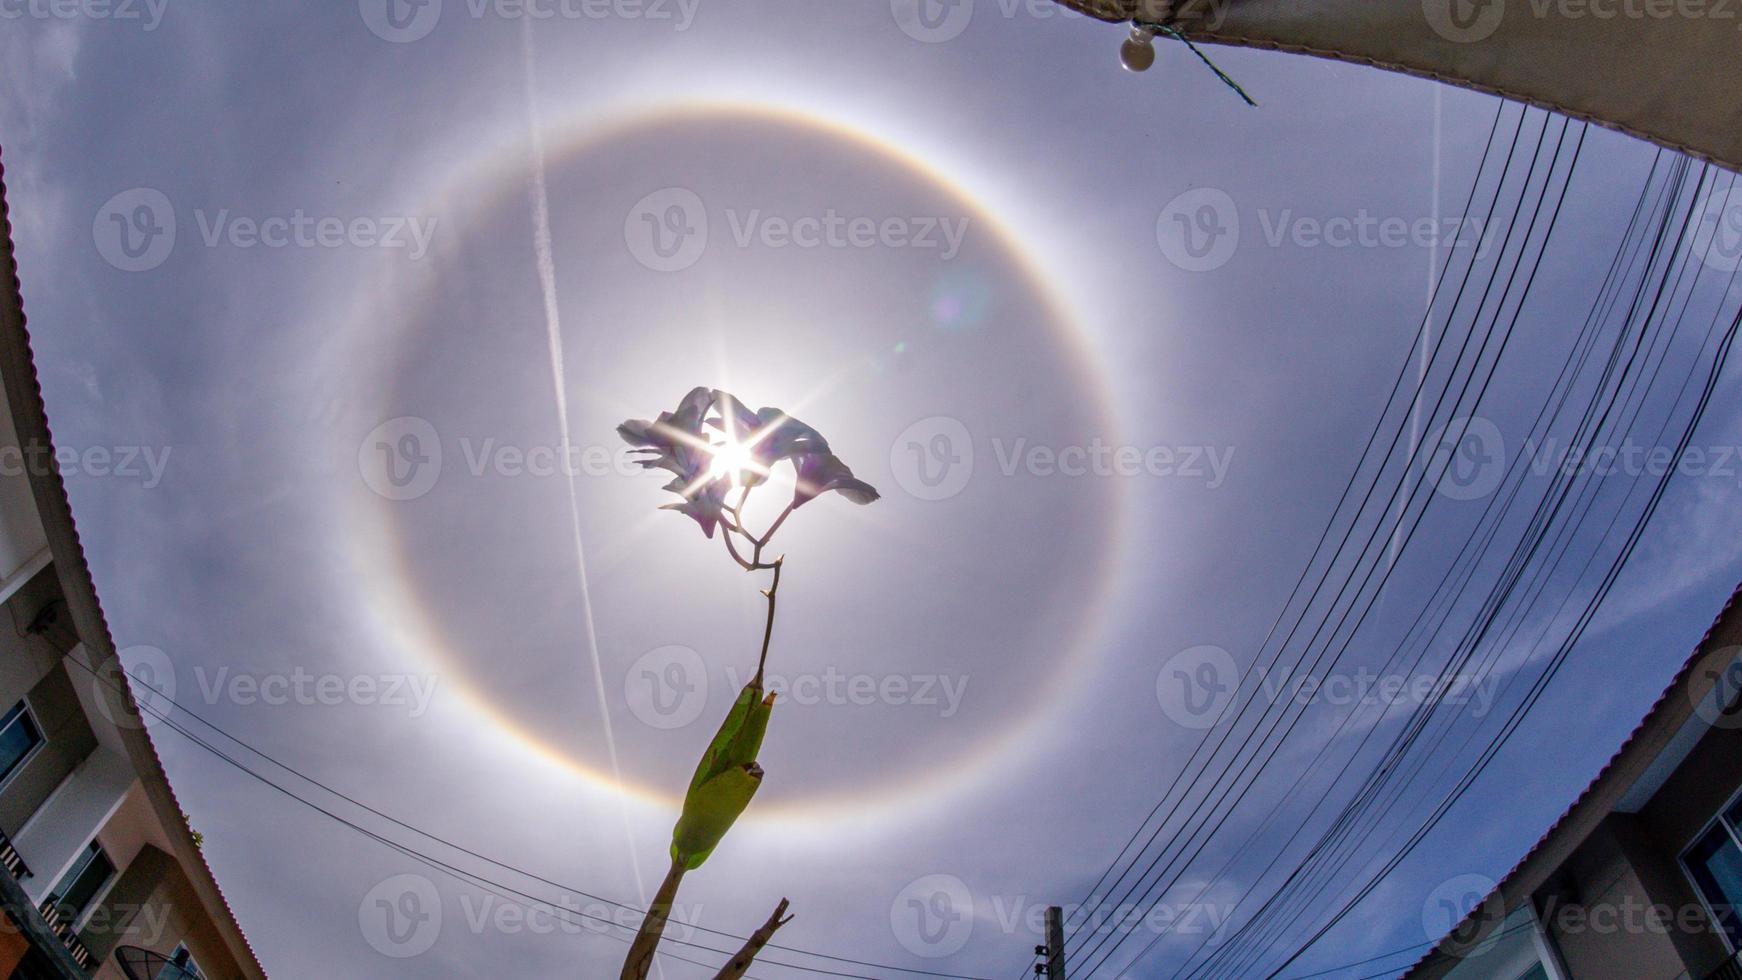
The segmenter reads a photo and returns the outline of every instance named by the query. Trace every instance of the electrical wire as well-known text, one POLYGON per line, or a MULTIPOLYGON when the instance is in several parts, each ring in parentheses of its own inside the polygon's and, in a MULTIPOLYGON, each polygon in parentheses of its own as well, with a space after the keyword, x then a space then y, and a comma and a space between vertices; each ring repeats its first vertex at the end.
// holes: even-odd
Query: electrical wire
MULTIPOLYGON (((201 748, 254 779, 329 818, 423 863, 487 889, 492 885, 551 909, 564 911, 616 928, 629 929, 613 920, 548 903, 496 881, 471 873, 364 827, 292 791, 251 768, 176 722, 167 711, 159 711, 135 699, 135 706, 201 748)), ((194 712, 140 678, 127 675, 127 684, 136 684, 229 741, 319 789, 384 820, 465 855, 536 882, 627 911, 645 915, 643 909, 574 888, 472 850, 392 816, 307 775, 237 737, 194 712)), ((856 959, 770 943, 763 948, 855 966, 947 980, 986 980, 966 975, 931 971, 856 959)), ((759 957, 758 963, 820 975, 867 980, 882 980, 861 974, 832 971, 759 957)), ((685 924, 689 929, 743 942, 747 937, 695 924, 685 924)), ((120 694, 124 691, 77 658, 65 658, 120 694)), ((721 950, 667 936, 666 941, 730 956, 738 951, 721 950)))
MULTIPOLYGON (((1502 731, 1484 751, 1477 763, 1441 804, 1425 826, 1415 834, 1407 846, 1375 877, 1334 916, 1332 921, 1322 928, 1278 969, 1283 970, 1330 928, 1340 921, 1354 905, 1391 869, 1418 844, 1432 827, 1468 788, 1475 778, 1488 763, 1517 727, 1530 707, 1535 704, 1547 684, 1564 662, 1567 653, 1575 645, 1592 618, 1617 579, 1620 571, 1636 546, 1646 524, 1657 508, 1669 484, 1669 477, 1679 468, 1672 464, 1653 488, 1644 509, 1629 535, 1622 550, 1613 561, 1596 591, 1580 615, 1575 626, 1538 679, 1534 683, 1525 699, 1508 719, 1502 731)), ((1672 454, 1672 460, 1679 461, 1705 412, 1705 407, 1709 406, 1711 396, 1732 347, 1737 327, 1742 326, 1742 312, 1730 322, 1730 327, 1719 343, 1704 388, 1698 397, 1688 422, 1672 454)), ((1718 313, 1723 312, 1723 305, 1719 305, 1719 310, 1714 315, 1714 327, 1718 321, 1718 313)), ((1683 222, 1683 233, 1691 220, 1691 214, 1683 222)), ((1663 289, 1658 289, 1661 295, 1663 289)))
MULTIPOLYGON (((1204 837, 1204 844, 1219 830, 1233 810, 1231 806, 1218 817, 1217 812, 1232 797, 1236 806, 1275 756, 1264 759, 1264 763, 1250 781, 1246 781, 1246 776, 1263 754, 1263 748, 1289 713, 1286 705, 1280 714, 1273 714, 1269 708, 1263 709, 1257 714, 1254 726, 1239 743, 1223 742, 1234 745, 1234 751, 1223 768, 1238 765, 1238 771, 1231 782, 1225 782, 1220 796, 1212 801, 1209 796, 1195 806, 1193 814, 1187 817, 1187 826, 1197 823, 1182 836, 1175 834, 1174 841, 1180 844, 1181 853, 1188 849, 1201 833, 1207 830, 1210 836, 1204 837), (1206 804, 1210 810, 1199 815, 1206 804), (1257 746, 1253 748, 1255 737, 1257 746)), ((1171 864, 1162 866, 1159 874, 1155 870, 1168 853, 1169 848, 1164 848, 1150 863, 1120 900, 1122 906, 1140 886, 1144 890, 1138 898, 1138 905, 1146 904, 1150 893, 1166 874, 1171 864)), ((1098 955, 1087 969, 1090 975, 1104 964, 1115 950, 1129 937, 1130 933, 1113 940, 1114 933, 1105 933, 1096 943, 1078 951, 1079 959, 1089 959, 1098 955), (1107 949, 1110 940, 1114 945, 1107 949)), ((1375 474, 1374 483, 1370 485, 1343 535, 1327 571, 1336 567, 1336 555, 1342 554, 1361 523, 1361 518, 1374 498, 1377 482, 1383 473, 1383 463, 1375 474)), ((1536 148, 1532 152, 1532 163, 1518 189, 1519 200, 1516 206, 1506 240, 1501 249, 1502 257, 1507 253, 1529 185, 1529 171, 1533 170, 1541 152, 1543 139, 1547 125, 1546 112, 1536 138, 1536 148)), ((1527 111, 1521 109, 1518 122, 1514 128, 1513 143, 1502 166, 1494 200, 1489 207, 1489 216, 1485 223, 1491 224, 1492 216, 1504 189, 1518 145, 1527 111)), ((1285 651, 1299 631, 1318 594, 1323 590, 1332 577, 1328 575, 1319 580, 1295 624, 1284 637, 1275 662, 1280 662, 1285 651)), ((1361 567, 1358 560, 1343 578, 1331 601, 1332 612, 1346 595, 1361 567)), ((1451 367, 1451 376, 1455 377, 1469 352, 1470 343, 1476 337, 1473 329, 1464 335, 1451 367)), ((1466 268, 1453 301, 1454 310, 1460 305, 1466 293, 1475 268, 1476 256, 1472 254, 1470 263, 1466 268)), ((1307 647, 1289 670, 1291 674, 1304 664, 1328 620, 1322 621, 1309 640, 1307 647)), ((1382 506, 1374 512, 1381 515, 1391 514, 1406 483, 1399 483, 1382 506)), ((1385 528, 1384 516, 1374 523, 1373 529, 1361 547, 1362 554, 1370 550, 1385 528)), ((1493 336, 1492 323, 1471 364, 1472 371, 1479 366, 1493 336)), ((1403 426, 1401 418, 1382 460, 1394 454, 1401 440, 1403 426)), ((1445 403, 1449 388, 1438 396, 1427 424, 1433 425, 1445 403)), ((1460 404, 1475 377, 1473 373, 1467 376, 1457 399, 1460 404)), ((1431 361, 1436 363, 1444 346, 1445 335, 1435 345, 1431 361)), ((1241 714, 1257 700, 1258 691, 1256 687, 1241 709, 1241 714)), ((1477 303, 1477 311, 1485 307, 1492 285, 1491 281, 1489 290, 1485 290, 1477 303)), ((1329 648, 1314 658, 1309 671, 1317 670, 1329 648)), ((1371 580, 1372 572, 1356 588, 1355 596, 1359 596, 1371 580)), ((1406 465, 1405 473, 1417 472, 1418 468, 1411 459, 1406 465)), ((1419 398, 1427 377, 1425 373, 1413 397, 1419 398)), ((1420 490, 1424 480, 1418 480, 1410 492, 1411 497, 1420 490)), ((1206 764, 1205 772, 1219 754, 1219 750, 1212 753, 1206 764)), ((1295 723, 1290 722, 1288 728, 1284 730, 1284 739, 1295 723)), ((1157 830, 1156 835, 1167 826, 1165 821, 1157 830)), ((1399 514, 1399 520, 1408 508, 1407 502, 1404 511, 1399 514)), ((1430 361, 1429 374, 1433 370, 1430 361)))

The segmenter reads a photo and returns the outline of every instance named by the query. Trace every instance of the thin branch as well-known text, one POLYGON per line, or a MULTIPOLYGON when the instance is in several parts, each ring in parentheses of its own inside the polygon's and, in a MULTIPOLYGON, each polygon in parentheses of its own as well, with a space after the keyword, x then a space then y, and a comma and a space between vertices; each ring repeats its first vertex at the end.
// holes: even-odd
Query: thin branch
POLYGON ((726 548, 733 560, 746 571, 753 571, 757 569, 757 565, 744 559, 739 553, 732 539, 733 531, 729 529, 722 535, 726 548))
POLYGON ((783 898, 765 924, 752 934, 740 950, 716 975, 714 980, 736 980, 745 976, 755 957, 771 939, 777 930, 792 920, 786 913, 789 904, 787 899, 783 898))
MULTIPOLYGON (((762 551, 766 543, 768 535, 766 534, 759 538, 752 535, 747 530, 742 532, 745 538, 753 547, 751 563, 756 566, 762 566, 762 551)), ((738 506, 741 510, 746 507, 751 488, 747 485, 741 488, 738 506)))
POLYGON ((761 685, 764 669, 771 641, 776 605, 776 596, 780 581, 781 572, 784 560, 784 556, 771 563, 774 573, 770 587, 763 592, 768 601, 767 618, 757 672, 753 683, 761 685))
POLYGON ((797 503, 789 503, 783 511, 765 533, 759 538, 755 539, 759 546, 765 546, 790 515, 794 512, 797 503))
POLYGON ((645 980, 652 964, 680 883, 687 870, 674 858, 670 868, 641 924, 639 931, 631 946, 620 976, 620 980, 645 980))
POLYGON ((733 543, 730 532, 724 536, 726 548, 730 555, 737 564, 746 571, 770 570, 776 567, 776 563, 767 563, 760 561, 760 555, 756 554, 749 560, 744 559, 733 543))
POLYGON ((720 524, 728 530, 724 537, 726 547, 733 560, 747 572, 774 568, 773 564, 761 562, 761 553, 773 531, 773 527, 759 539, 743 528, 743 511, 746 506, 751 487, 743 485, 740 489, 737 505, 724 504, 722 509, 733 514, 733 520, 728 521, 722 516, 720 524), (746 561, 731 537, 735 533, 740 535, 753 547, 752 556, 746 561))

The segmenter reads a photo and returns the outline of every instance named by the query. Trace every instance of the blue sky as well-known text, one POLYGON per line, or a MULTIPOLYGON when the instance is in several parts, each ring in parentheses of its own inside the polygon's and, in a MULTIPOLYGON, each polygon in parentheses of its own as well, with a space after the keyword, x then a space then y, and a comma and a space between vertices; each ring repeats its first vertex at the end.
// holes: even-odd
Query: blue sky
MULTIPOLYGON (((675 793, 755 657, 762 588, 681 517, 657 511, 661 482, 623 471, 615 424, 670 409, 691 385, 716 385, 810 421, 885 499, 863 510, 837 498, 806 506, 780 535, 788 560, 770 670, 786 687, 762 761, 770 775, 750 814, 681 896, 704 927, 744 935, 785 895, 798 915, 779 942, 881 964, 1000 978, 1024 968, 1040 908, 1082 896, 1206 733, 1168 692, 1173 669, 1251 665, 1334 506, 1420 325, 1434 261, 1505 233, 1463 207, 1498 106, 1494 99, 1357 67, 1239 50, 1214 55, 1263 105, 1250 110, 1177 45, 1145 76, 1118 70, 1116 30, 1043 6, 983 0, 928 28, 902 4, 616 3, 538 7, 450 0, 391 23, 380 4, 168 3, 127 18, 29 8, 0 32, 0 128, 27 307, 56 442, 82 454, 68 483, 93 569, 123 657, 173 685, 177 702, 302 772, 419 828, 560 884, 590 913, 640 901, 662 870, 675 793), (1238 226, 1238 242, 1195 254, 1176 230, 1206 214, 1238 226), (380 468, 406 445, 430 467, 401 486, 380 468), (572 481, 548 465, 565 436, 576 455, 572 481), (947 916, 928 924, 914 914, 942 895, 947 916)), ((1739 461, 1678 479, 1603 613, 1496 762, 1429 840, 1289 976, 1424 944, 1446 884, 1500 876, 1594 773, 1656 697, 1738 579, 1739 461)), ((619 939, 550 926, 302 807, 160 727, 156 742, 217 875, 265 966, 277 976, 604 975, 623 955, 619 939), (406 897, 440 919, 401 940, 374 903, 406 897)), ((1483 417, 1509 438, 1536 407, 1618 240, 1656 151, 1594 128, 1514 345, 1497 368, 1483 417)), ((1281 792, 1349 710, 1323 699, 1276 757, 1285 762, 1230 819, 1227 842, 1253 841, 1191 915, 1223 915, 1307 811, 1281 792)), ((1448 494, 1399 560, 1399 575, 1337 677, 1384 661, 1480 507, 1448 494)), ((1128 967, 1145 934, 1111 962, 1108 976, 1170 977, 1201 934, 1170 938, 1128 967)), ((1715 457, 1742 442, 1732 368, 1695 439, 1715 457)), ((361 822, 549 900, 564 895, 346 810, 361 822)), ((1362 845, 1379 858, 1423 816, 1404 808, 1362 845)), ((1182 878, 1182 903, 1234 852, 1214 849, 1182 878)), ((1574 553, 1602 552, 1599 523, 1574 553)), ((673 960, 666 977, 707 975, 673 960)))

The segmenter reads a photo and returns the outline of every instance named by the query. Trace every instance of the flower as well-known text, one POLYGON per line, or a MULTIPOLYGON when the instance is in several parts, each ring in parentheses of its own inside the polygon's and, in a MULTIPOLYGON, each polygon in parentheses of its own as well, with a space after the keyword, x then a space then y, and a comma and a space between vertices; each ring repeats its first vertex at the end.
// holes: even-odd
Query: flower
POLYGON ((826 492, 837 491, 853 503, 864 505, 879 499, 879 492, 868 483, 855 477, 850 468, 832 453, 811 453, 799 456, 795 464, 797 477, 793 504, 795 508, 826 492))
POLYGON ((796 508, 824 493, 834 489, 856 504, 868 504, 880 498, 878 492, 869 484, 856 478, 849 467, 832 452, 826 439, 815 429, 775 408, 762 408, 755 415, 758 424, 751 438, 753 453, 760 464, 768 468, 784 460, 792 460, 795 470, 795 491, 792 506, 796 508))
POLYGON ((681 496, 682 502, 664 506, 694 518, 710 539, 723 518, 727 495, 734 488, 761 486, 777 463, 791 461, 795 475, 793 510, 831 490, 857 504, 868 504, 880 498, 875 488, 854 475, 817 430, 776 408, 764 407, 752 413, 736 396, 722 390, 696 387, 686 394, 675 412, 662 413, 655 421, 629 420, 618 426, 618 433, 641 453, 640 466, 667 469, 676 475, 664 488, 681 496))
POLYGON ((644 456, 636 461, 645 469, 662 468, 676 475, 664 488, 683 497, 683 502, 663 507, 687 514, 697 521, 710 539, 720 519, 726 490, 706 478, 713 457, 703 425, 714 401, 714 393, 709 388, 697 387, 685 395, 675 412, 661 413, 657 420, 629 420, 617 426, 618 433, 644 456))

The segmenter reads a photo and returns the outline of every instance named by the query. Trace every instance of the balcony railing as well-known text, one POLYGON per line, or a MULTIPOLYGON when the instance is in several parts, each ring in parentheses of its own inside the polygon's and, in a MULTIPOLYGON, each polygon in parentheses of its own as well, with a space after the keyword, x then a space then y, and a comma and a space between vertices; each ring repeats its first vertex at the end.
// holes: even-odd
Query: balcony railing
MULTIPOLYGON (((96 965, 95 958, 79 937, 74 929, 52 898, 39 905, 38 910, 47 929, 67 950, 72 959, 80 968, 89 971, 96 965)), ((17 882, 33 877, 32 873, 11 841, 4 832, 0 832, 0 866, 17 882)), ((19 886, 9 886, 16 892, 19 886)))
POLYGON ((1714 971, 1706 975, 1705 980, 1742 980, 1742 953, 1730 957, 1714 971))
POLYGON ((61 910, 52 897, 43 902, 39 910, 50 929, 66 947, 75 961, 86 970, 92 969, 96 960, 80 939, 73 926, 73 922, 62 914, 61 910))
POLYGON ((10 840, 4 833, 0 831, 0 867, 4 867, 15 879, 20 881, 32 877, 32 874, 10 840))

